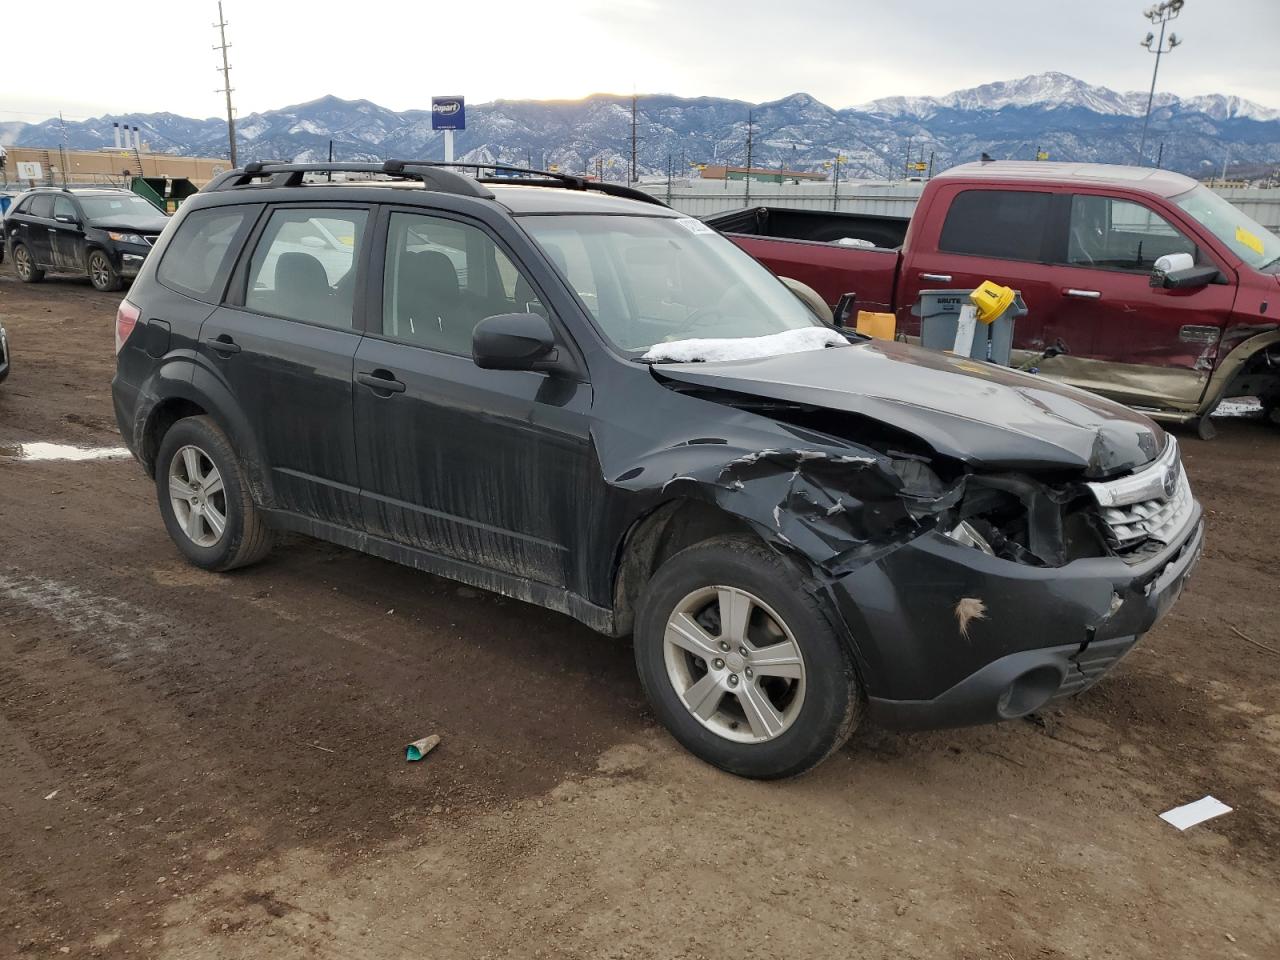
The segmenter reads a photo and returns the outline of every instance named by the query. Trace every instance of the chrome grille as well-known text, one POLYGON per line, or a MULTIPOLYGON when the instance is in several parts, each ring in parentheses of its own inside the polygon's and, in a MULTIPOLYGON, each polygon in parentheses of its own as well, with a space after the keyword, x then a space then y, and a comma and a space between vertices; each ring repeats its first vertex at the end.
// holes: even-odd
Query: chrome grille
POLYGON ((1180 459, 1176 440, 1169 436, 1164 450, 1158 459, 1141 471, 1112 481, 1087 484, 1098 503, 1110 546, 1118 552, 1127 553, 1152 542, 1166 545, 1172 543, 1183 530, 1193 511, 1194 502, 1188 480, 1180 459))
POLYGON ((158 239, 159 234, 140 234, 141 237, 147 245, 152 246, 155 244, 158 239))

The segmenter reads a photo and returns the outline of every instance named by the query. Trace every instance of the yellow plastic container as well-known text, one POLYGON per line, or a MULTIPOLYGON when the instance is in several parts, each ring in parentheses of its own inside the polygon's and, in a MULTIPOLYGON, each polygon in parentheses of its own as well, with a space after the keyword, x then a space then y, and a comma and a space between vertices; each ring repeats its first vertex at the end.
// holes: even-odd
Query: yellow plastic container
POLYGON ((1012 288, 1000 285, 987 279, 969 294, 969 298, 976 308, 978 320, 990 324, 1006 312, 1013 302, 1016 293, 1012 288))
POLYGON ((855 330, 860 334, 877 339, 894 340, 896 332, 896 319, 894 314, 890 312, 883 313, 859 310, 857 314, 855 330))

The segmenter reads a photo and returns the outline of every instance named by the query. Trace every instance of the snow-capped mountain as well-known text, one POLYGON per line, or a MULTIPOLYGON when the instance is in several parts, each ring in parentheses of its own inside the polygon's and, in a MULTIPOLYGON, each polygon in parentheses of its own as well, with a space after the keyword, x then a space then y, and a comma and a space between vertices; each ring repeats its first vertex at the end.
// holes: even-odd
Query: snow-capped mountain
MULTIPOLYGON (((932 161, 936 170, 986 154, 999 158, 1030 158, 1038 146, 1054 159, 1128 163, 1136 161, 1146 92, 1121 93, 1054 72, 987 84, 937 97, 891 97, 837 110, 802 92, 761 105, 726 99, 644 95, 638 100, 638 165, 642 174, 682 173, 695 163, 745 164, 749 114, 753 133, 753 166, 817 169, 837 155, 847 157, 841 176, 865 178, 902 177, 907 161, 932 161)), ((621 179, 630 164, 631 98, 595 94, 579 101, 504 100, 468 106, 468 128, 456 135, 459 160, 549 166, 621 179)), ((317 160, 327 157, 331 139, 338 159, 442 158, 442 136, 431 129, 429 110, 393 111, 365 100, 349 101, 327 95, 314 101, 241 117, 236 124, 241 158, 317 160)), ((1186 98, 1157 94, 1148 139, 1148 161, 1159 151, 1164 166, 1196 175, 1219 169, 1224 161, 1256 165, 1280 163, 1280 110, 1221 94, 1186 98)), ((102 118, 77 123, 5 124, 0 130, 2 142, 52 148, 65 141, 72 149, 110 146, 112 120, 139 126, 152 150, 225 157, 226 124, 218 118, 199 120, 164 113, 102 118)))
MULTIPOLYGON (((1046 72, 1017 79, 990 83, 936 97, 888 97, 852 108, 871 115, 927 119, 945 110, 978 111, 997 111, 1009 108, 1079 108, 1104 116, 1141 117, 1145 112, 1148 92, 1138 91, 1120 93, 1105 87, 1092 85, 1061 72, 1046 72)), ((1266 122, 1280 120, 1280 109, 1272 109, 1238 97, 1212 95, 1181 99, 1170 93, 1156 93, 1152 108, 1204 114, 1215 120, 1250 119, 1266 122)))

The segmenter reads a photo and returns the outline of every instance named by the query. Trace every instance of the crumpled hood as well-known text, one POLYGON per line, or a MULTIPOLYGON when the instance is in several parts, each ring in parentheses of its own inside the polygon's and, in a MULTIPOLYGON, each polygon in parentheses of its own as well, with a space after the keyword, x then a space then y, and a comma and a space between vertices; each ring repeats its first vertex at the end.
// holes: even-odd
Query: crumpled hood
POLYGON ((1101 397, 1033 375, 901 343, 877 340, 854 345, 751 360, 704 363, 654 364, 655 375, 686 384, 843 411, 870 418, 915 435, 938 452, 980 468, 1040 470, 1077 469, 1094 479, 1130 471, 1153 460, 1164 446, 1163 430, 1147 417, 1101 397))

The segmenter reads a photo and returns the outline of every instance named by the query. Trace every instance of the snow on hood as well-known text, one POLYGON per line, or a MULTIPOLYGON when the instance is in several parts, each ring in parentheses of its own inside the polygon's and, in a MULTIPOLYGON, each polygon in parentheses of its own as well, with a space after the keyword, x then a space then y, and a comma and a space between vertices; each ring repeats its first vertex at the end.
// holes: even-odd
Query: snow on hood
POLYGON ((835 330, 823 327, 807 327, 759 337, 689 339, 655 344, 639 359, 656 362, 695 362, 736 361, 792 354, 838 346, 848 346, 848 340, 835 330))

